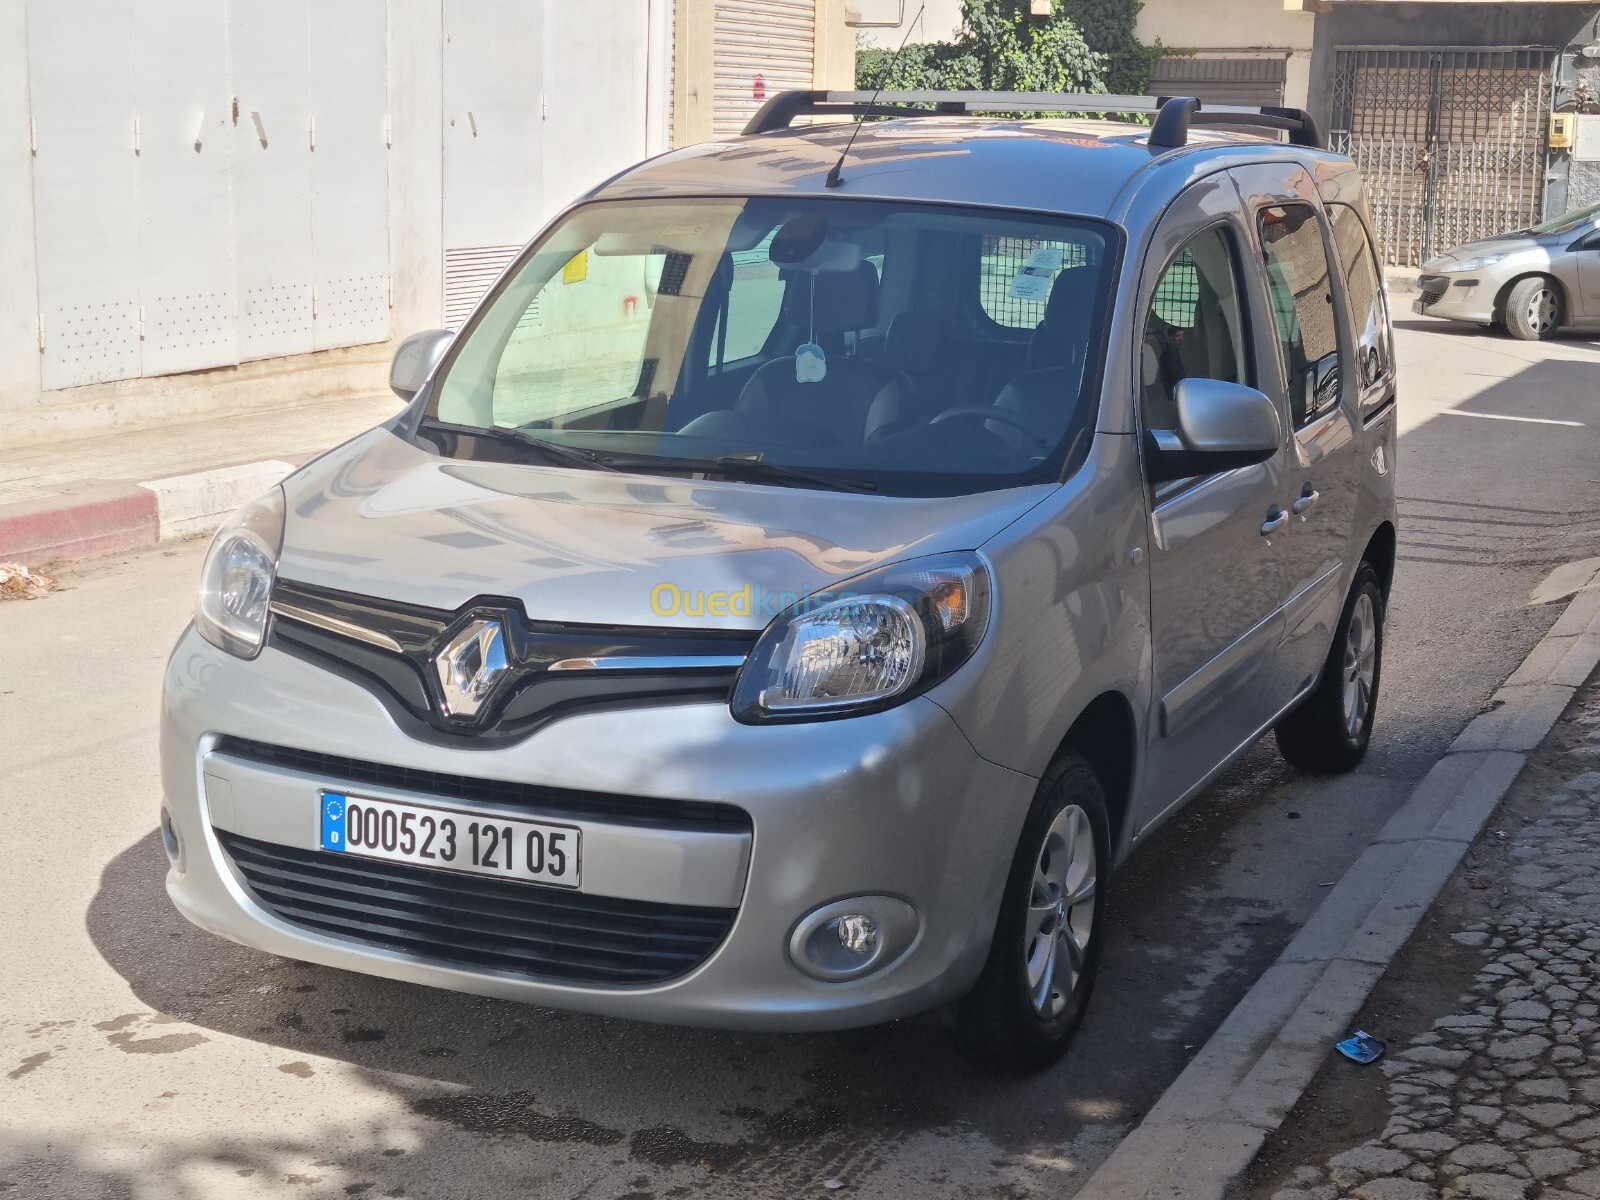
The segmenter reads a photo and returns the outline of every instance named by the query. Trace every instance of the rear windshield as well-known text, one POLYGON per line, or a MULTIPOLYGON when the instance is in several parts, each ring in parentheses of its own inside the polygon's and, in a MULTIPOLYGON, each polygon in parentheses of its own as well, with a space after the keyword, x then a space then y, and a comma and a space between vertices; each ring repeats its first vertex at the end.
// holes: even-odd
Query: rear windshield
POLYGON ((1055 479, 1084 453, 1092 429, 1116 246, 1113 227, 1093 221, 869 201, 754 198, 612 202, 587 205, 571 213, 532 248, 459 339, 430 398, 419 433, 446 454, 667 474, 707 475, 799 487, 832 487, 905 495, 959 494, 1055 479))

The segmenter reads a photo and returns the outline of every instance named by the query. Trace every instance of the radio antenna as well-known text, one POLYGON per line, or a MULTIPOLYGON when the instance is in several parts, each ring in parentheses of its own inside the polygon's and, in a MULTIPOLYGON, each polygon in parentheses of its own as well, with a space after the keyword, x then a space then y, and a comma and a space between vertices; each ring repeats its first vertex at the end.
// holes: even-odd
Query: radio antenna
POLYGON ((911 33, 921 20, 925 9, 925 2, 918 9, 914 18, 907 26, 901 42, 886 64, 866 109, 858 116, 855 128, 839 158, 825 178, 826 188, 836 188, 842 185, 842 168, 866 117, 873 108, 908 41, 911 33))

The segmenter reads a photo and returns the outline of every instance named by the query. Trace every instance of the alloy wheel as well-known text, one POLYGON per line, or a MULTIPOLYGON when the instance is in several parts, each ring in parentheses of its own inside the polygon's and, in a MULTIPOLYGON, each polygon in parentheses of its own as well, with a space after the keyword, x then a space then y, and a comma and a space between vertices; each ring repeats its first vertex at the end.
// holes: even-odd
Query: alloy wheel
POLYGON ((1093 928, 1098 868, 1096 847, 1091 820, 1083 808, 1069 804, 1057 814, 1044 838, 1035 867, 1024 932, 1028 991, 1035 1014, 1047 1019, 1057 1016, 1065 1007, 1082 975, 1093 928))
POLYGON ((1343 664, 1343 712, 1347 734, 1352 737, 1358 736, 1371 706, 1376 672, 1377 641, 1376 612, 1371 596, 1364 592, 1357 597, 1348 621, 1343 664))
POLYGON ((1549 288, 1541 288, 1530 297, 1527 310, 1528 321, 1533 330, 1541 334, 1546 333, 1555 328, 1559 306, 1558 300, 1553 290, 1549 288))

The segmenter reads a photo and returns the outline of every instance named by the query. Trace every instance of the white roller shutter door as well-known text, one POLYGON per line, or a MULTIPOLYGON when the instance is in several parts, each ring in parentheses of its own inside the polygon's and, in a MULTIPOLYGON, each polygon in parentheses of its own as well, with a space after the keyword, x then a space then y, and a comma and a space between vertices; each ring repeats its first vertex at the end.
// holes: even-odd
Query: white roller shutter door
POLYGON ((714 98, 713 133, 718 138, 736 136, 766 99, 784 90, 813 88, 815 31, 817 0, 717 0, 714 27, 714 98))

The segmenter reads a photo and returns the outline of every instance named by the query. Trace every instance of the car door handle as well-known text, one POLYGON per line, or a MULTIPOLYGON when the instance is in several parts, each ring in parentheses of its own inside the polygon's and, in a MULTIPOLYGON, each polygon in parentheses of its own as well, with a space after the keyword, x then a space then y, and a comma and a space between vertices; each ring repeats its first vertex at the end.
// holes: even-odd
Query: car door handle
POLYGON ((1290 515, 1287 511, 1275 505, 1269 512, 1268 518, 1259 530, 1263 537, 1269 537, 1280 531, 1287 525, 1290 515))
POLYGON ((1309 484, 1307 484, 1301 496, 1294 500, 1291 506, 1293 514, 1297 516, 1302 516, 1314 506, 1320 497, 1320 493, 1309 484))

